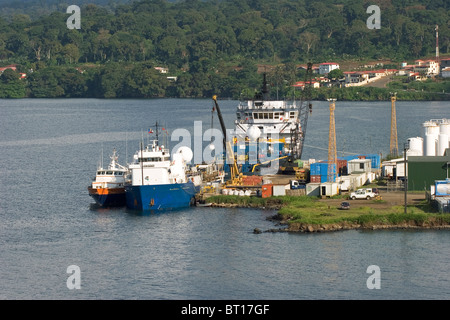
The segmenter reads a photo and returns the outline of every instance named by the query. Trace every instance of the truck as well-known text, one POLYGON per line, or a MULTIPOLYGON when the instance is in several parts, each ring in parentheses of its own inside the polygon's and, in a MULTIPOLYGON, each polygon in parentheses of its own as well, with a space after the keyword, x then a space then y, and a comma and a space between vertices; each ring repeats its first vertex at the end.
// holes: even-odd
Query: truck
POLYGON ((290 180, 289 186, 291 190, 302 189, 306 188, 305 187, 305 184, 300 181, 296 180, 290 180))
POLYGON ((365 199, 369 200, 375 198, 376 196, 376 194, 370 189, 359 189, 355 191, 357 192, 353 192, 349 195, 352 200, 359 199, 365 199))

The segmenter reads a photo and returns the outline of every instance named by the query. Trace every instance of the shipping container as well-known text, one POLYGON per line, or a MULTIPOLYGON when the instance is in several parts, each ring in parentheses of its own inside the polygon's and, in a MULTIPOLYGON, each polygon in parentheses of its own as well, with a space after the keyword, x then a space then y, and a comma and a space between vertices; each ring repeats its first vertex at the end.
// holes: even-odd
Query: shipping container
POLYGON ((329 178, 327 174, 323 175, 321 175, 320 183, 321 181, 321 183, 330 182, 335 182, 336 180, 336 175, 333 175, 329 178))
POLYGON ((308 183, 310 184, 306 184, 306 195, 311 196, 319 196, 320 194, 320 183, 308 183))
POLYGON ((275 196, 285 196, 286 194, 286 189, 289 188, 289 185, 273 185, 273 190, 272 195, 275 196))
POLYGON ((310 182, 313 183, 320 183, 321 181, 321 175, 311 175, 310 178, 310 182))
POLYGON ((267 198, 272 196, 273 192, 273 185, 271 184, 265 184, 261 186, 263 187, 262 188, 261 193, 262 198, 267 198))
POLYGON ((260 176, 243 176, 242 179, 242 184, 245 186, 253 186, 262 184, 262 179, 264 179, 260 176))
POLYGON ((381 156, 378 154, 365 154, 360 156, 364 156, 365 159, 370 159, 371 161, 371 167, 374 169, 380 169, 381 165, 381 156))
POLYGON ((320 185, 320 195, 330 197, 338 194, 339 193, 338 184, 333 182, 328 182, 320 185))

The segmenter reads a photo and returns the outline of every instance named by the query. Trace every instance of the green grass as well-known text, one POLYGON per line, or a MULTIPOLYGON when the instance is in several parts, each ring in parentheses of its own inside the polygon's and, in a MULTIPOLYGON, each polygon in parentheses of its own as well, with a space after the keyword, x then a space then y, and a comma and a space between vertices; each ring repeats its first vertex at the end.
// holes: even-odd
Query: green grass
MULTIPOLYGON (((256 207, 266 207, 272 205, 277 205, 281 206, 279 212, 289 224, 295 223, 317 225, 342 223, 345 222, 367 226, 379 224, 392 225, 400 225, 406 223, 420 226, 428 222, 450 224, 450 215, 440 214, 436 214, 433 209, 425 200, 415 205, 408 205, 406 215, 403 206, 393 206, 387 210, 372 208, 368 206, 353 206, 348 210, 341 210, 339 207, 330 205, 325 202, 318 201, 318 198, 306 196, 284 196, 267 198, 220 195, 208 198, 207 202, 242 205, 256 207)), ((385 202, 382 200, 371 200, 374 202, 385 202)))

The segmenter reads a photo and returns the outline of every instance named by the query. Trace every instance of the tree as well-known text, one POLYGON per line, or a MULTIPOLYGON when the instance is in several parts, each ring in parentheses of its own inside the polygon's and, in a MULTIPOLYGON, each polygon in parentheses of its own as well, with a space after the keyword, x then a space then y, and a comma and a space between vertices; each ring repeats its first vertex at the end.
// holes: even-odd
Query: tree
POLYGON ((56 75, 59 69, 55 68, 46 68, 39 71, 35 71, 30 75, 28 80, 29 84, 30 93, 31 97, 40 98, 49 98, 64 97, 64 89, 59 85, 58 80, 56 75))
POLYGON ((62 53, 67 60, 68 60, 70 64, 78 62, 79 56, 80 58, 80 53, 78 48, 75 44, 69 43, 70 44, 65 45, 62 50, 62 53))
POLYGON ((319 37, 317 34, 307 31, 301 34, 299 38, 300 43, 303 49, 306 50, 306 53, 308 56, 311 50, 315 46, 319 39, 319 37))
POLYGON ((15 71, 11 69, 6 69, 0 77, 0 98, 21 98, 25 97, 26 93, 25 85, 24 81, 20 79, 20 75, 15 71))

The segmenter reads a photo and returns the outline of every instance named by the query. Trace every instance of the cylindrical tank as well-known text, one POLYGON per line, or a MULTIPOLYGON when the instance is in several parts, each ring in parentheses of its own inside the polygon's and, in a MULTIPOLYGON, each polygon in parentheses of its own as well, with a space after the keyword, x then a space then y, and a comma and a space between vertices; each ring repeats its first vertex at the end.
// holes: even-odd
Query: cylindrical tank
POLYGON ((450 135, 450 119, 442 119, 439 125, 439 133, 442 134, 450 135))
POLYGON ((449 148, 449 136, 446 134, 439 134, 438 138, 439 140, 438 145, 437 156, 443 156, 445 152, 446 149, 449 148))
POLYGON ((413 138, 409 138, 408 141, 409 145, 409 149, 407 151, 407 156, 423 156, 423 138, 419 137, 415 137, 413 138))
POLYGON ((436 121, 431 120, 424 123, 423 122, 424 132, 424 155, 427 156, 436 156, 437 148, 437 144, 439 132, 439 127, 436 121))
POLYGON ((438 155, 442 156, 445 152, 445 149, 449 148, 450 142, 450 120, 448 119, 442 119, 440 124, 439 125, 439 130, 438 155))
POLYGON ((450 184, 446 183, 436 183, 435 192, 436 195, 445 196, 446 196, 450 195, 450 184))

